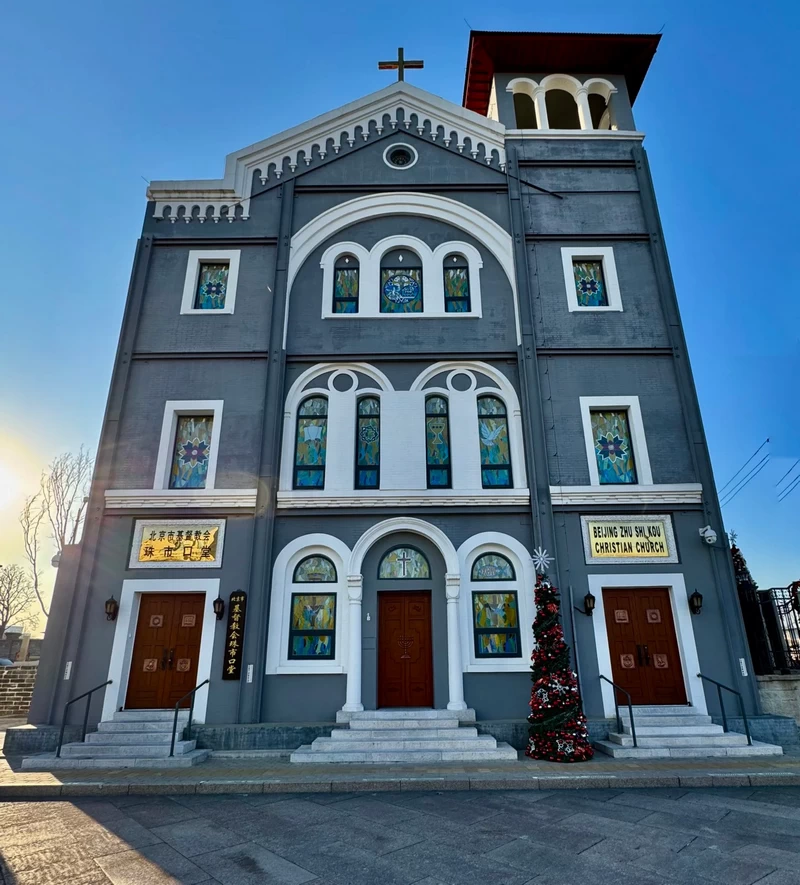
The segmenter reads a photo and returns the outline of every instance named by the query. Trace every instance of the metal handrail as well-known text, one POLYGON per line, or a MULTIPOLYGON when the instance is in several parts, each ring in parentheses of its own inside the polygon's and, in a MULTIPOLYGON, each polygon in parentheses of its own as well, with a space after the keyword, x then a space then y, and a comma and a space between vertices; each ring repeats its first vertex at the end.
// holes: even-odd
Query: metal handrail
POLYGON ((697 673, 697 677, 712 683, 717 687, 718 697, 723 723, 723 732, 729 732, 728 723, 722 695, 722 688, 738 696, 738 698, 748 744, 752 746, 752 740, 749 728, 748 720, 745 712, 745 708, 743 698, 740 692, 701 673, 697 673))
POLYGON ((85 741, 91 697, 94 692, 111 684, 114 680, 109 680, 74 698, 67 702, 65 706, 56 754, 56 758, 60 758, 61 751, 67 719, 67 712, 70 705, 88 696, 83 723, 81 742, 85 741))
POLYGON ((623 727, 619 709, 619 705, 616 692, 621 691, 625 694, 628 700, 628 706, 629 710, 631 731, 634 748, 638 747, 638 744, 636 735, 631 695, 623 688, 615 683, 607 677, 601 674, 599 678, 609 683, 614 689, 614 699, 618 732, 621 734, 623 733, 623 727))
POLYGON ((208 684, 210 680, 206 679, 181 698, 175 705, 175 710, 173 726, 169 756, 173 758, 176 737, 178 718, 181 703, 187 698, 191 696, 191 701, 189 711, 188 728, 191 735, 191 728, 195 698, 195 694, 199 689, 208 684))

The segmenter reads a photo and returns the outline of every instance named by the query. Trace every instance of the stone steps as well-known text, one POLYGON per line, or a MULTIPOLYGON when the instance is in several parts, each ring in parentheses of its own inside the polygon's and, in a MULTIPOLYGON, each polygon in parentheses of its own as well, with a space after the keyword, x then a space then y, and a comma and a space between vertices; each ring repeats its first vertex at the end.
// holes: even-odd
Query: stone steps
POLYGON ((56 758, 54 752, 23 758, 22 769, 26 771, 44 771, 90 769, 153 768, 163 769, 186 768, 202 763, 209 758, 211 751, 204 749, 195 749, 182 755, 161 758, 128 756, 120 757, 95 757, 86 759, 76 758, 56 758))
MULTIPOLYGON (((93 732, 86 735, 86 744, 116 745, 122 747, 129 745, 139 745, 143 744, 154 745, 164 744, 169 745, 172 737, 172 728, 168 730, 150 731, 144 732, 140 731, 106 732, 93 732)), ((176 735, 176 742, 180 739, 185 728, 179 725, 176 735)))
POLYGON ((637 706, 633 708, 634 725, 636 729, 637 744, 634 748, 628 708, 621 709, 622 732, 611 732, 607 740, 595 742, 596 749, 615 758, 631 759, 681 758, 774 756, 782 755, 782 747, 755 741, 748 746, 746 735, 733 732, 724 732, 722 726, 713 724, 709 715, 695 713, 691 707, 671 705, 662 707, 654 706, 637 706))
MULTIPOLYGON (((155 744, 150 743, 127 745, 92 743, 87 742, 69 743, 62 746, 61 754, 62 758, 85 758, 112 757, 130 754, 137 757, 161 758, 169 756, 170 742, 155 744)), ((196 749, 196 741, 176 740, 174 751, 176 755, 181 755, 196 749)))
POLYGON ((419 709, 391 709, 347 714, 346 718, 337 713, 337 721, 349 727, 333 729, 330 737, 317 738, 311 745, 302 746, 291 754, 290 761, 294 763, 415 763, 517 760, 517 750, 506 744, 499 744, 491 735, 479 735, 475 726, 461 726, 462 722, 475 723, 474 710, 458 711, 419 709))
MULTIPOLYGON (((97 726, 98 733, 107 734, 136 733, 142 734, 146 733, 151 734, 164 733, 171 734, 173 726, 172 720, 168 720, 150 723, 138 721, 128 722, 111 721, 99 722, 97 726)), ((188 724, 188 717, 179 718, 178 725, 179 731, 188 724)))

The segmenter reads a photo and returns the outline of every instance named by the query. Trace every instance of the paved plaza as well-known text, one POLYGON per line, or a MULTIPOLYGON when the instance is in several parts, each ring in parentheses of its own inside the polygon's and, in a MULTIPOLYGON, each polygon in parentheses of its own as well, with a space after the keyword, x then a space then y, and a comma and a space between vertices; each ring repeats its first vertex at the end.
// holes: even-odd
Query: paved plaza
POLYGON ((337 794, 131 795, 79 799, 12 801, 0 804, 0 855, 4 885, 215 885, 254 885, 258 883, 384 885, 524 885, 531 882, 545 885, 641 885, 722 883, 726 885, 789 885, 800 882, 800 787, 523 791, 358 792, 337 794))

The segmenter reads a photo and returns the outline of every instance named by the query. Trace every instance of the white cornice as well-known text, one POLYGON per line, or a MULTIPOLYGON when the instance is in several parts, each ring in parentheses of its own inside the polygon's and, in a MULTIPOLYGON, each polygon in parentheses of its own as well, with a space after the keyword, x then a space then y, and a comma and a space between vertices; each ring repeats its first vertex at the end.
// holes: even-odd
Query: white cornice
POLYGON ((626 485, 568 486, 550 486, 552 505, 589 505, 593 504, 606 505, 619 504, 627 506, 638 504, 701 504, 703 491, 701 484, 660 484, 656 485, 626 485))
POLYGON ((167 218, 171 221, 244 220, 249 216, 249 197, 254 176, 263 184, 319 162, 331 153, 338 154, 344 145, 353 146, 357 140, 366 141, 392 129, 415 132, 460 153, 467 154, 493 168, 502 170, 505 166, 505 129, 503 125, 403 81, 399 82, 227 156, 224 178, 217 180, 152 181, 147 190, 148 199, 156 202, 154 217, 167 218), (241 203, 241 214, 235 207, 241 203))
POLYGON ((106 490, 105 495, 105 509, 255 509, 257 489, 200 489, 190 490, 150 489, 148 490, 106 490))
POLYGON ((471 507, 526 506, 531 502, 528 489, 512 489, 487 492, 482 490, 464 491, 431 489, 424 491, 385 491, 379 494, 371 494, 360 491, 349 493, 340 492, 334 495, 296 491, 277 492, 277 509, 309 509, 403 507, 440 507, 467 506, 471 507))
POLYGON ((507 129, 505 135, 507 139, 537 139, 541 140, 552 139, 571 139, 575 140, 588 139, 592 140, 605 139, 642 141, 645 137, 645 133, 638 131, 608 130, 546 129, 507 129))

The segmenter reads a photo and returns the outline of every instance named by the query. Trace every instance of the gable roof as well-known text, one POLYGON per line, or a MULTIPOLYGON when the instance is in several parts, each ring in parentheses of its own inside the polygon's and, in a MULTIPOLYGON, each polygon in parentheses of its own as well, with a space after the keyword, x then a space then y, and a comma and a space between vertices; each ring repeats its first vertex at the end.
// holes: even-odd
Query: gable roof
POLYGON ((469 155, 492 168, 505 169, 505 126, 403 81, 398 81, 380 90, 276 135, 229 154, 226 159, 224 178, 216 180, 154 181, 148 186, 147 197, 156 203, 154 217, 205 222, 210 210, 212 220, 246 220, 248 215, 254 177, 263 185, 329 161, 334 156, 353 147, 358 140, 366 142, 392 128, 400 131, 411 129, 448 149, 469 155))
POLYGON ((488 109, 492 80, 495 72, 514 73, 534 72, 559 73, 622 74, 625 78, 630 99, 633 104, 661 39, 660 34, 604 34, 537 32, 471 31, 467 61, 463 99, 463 106, 483 115, 488 109))

